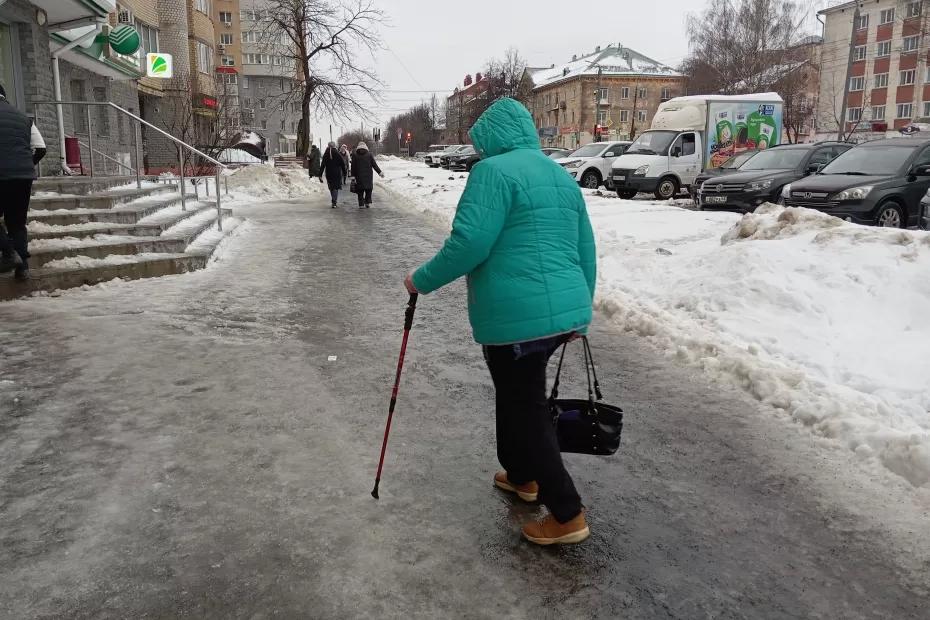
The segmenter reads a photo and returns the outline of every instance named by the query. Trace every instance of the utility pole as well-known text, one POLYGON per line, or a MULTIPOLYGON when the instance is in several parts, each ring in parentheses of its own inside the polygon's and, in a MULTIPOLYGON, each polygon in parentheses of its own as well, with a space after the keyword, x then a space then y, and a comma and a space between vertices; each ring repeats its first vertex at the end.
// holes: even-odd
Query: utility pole
POLYGON ((597 73, 597 85, 595 91, 595 102, 596 102, 594 130, 593 134, 595 142, 599 141, 600 135, 598 129, 600 120, 600 116, 599 114, 601 106, 600 101, 601 101, 600 94, 602 79, 602 67, 599 66, 597 73))
MULTIPOLYGON (((849 86, 851 70, 854 63, 855 47, 855 35, 860 15, 858 2, 854 10, 852 28, 850 38, 848 60, 845 76, 840 118, 838 120, 838 133, 837 137, 838 141, 845 141, 846 137, 846 120, 848 109, 849 86)), ((834 114, 835 112, 835 99, 834 101, 834 114)))
POLYGON ((630 127, 630 134, 629 139, 631 140, 635 139, 635 127, 637 111, 638 93, 639 90, 638 81, 634 84, 633 107, 631 114, 630 127))

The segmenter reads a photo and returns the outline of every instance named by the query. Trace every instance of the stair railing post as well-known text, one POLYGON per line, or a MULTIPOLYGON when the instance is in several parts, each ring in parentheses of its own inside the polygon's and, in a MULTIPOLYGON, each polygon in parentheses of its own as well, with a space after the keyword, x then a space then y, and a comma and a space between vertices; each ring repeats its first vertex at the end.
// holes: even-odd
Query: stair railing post
MULTIPOLYGON (((135 169, 136 181, 138 190, 142 188, 142 181, 141 181, 143 165, 141 149, 141 138, 140 140, 141 125, 130 117, 130 122, 132 123, 133 143, 133 149, 136 161, 135 169)), ((132 107, 128 110, 132 113, 132 107)), ((117 111, 117 115, 122 112, 117 111)))
POLYGON ((180 166, 180 179, 181 205, 182 211, 186 211, 185 186, 184 159, 184 151, 183 147, 178 146, 180 166))
POLYGON ((218 231, 222 232, 222 212, 220 190, 220 166, 215 166, 216 194, 217 218, 217 225, 218 231))
POLYGON ((91 126, 91 117, 90 108, 91 106, 85 104, 86 123, 88 134, 89 164, 90 176, 94 178, 94 145, 93 134, 91 126))

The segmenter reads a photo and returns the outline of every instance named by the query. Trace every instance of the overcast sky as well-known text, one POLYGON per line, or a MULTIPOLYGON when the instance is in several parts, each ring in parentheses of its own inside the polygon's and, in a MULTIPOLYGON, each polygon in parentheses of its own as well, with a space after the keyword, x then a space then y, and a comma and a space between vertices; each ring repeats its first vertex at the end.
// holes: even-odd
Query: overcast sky
MULTIPOLYGON (((561 0, 378 0, 377 6, 385 12, 388 22, 382 29, 384 47, 371 62, 387 85, 383 105, 374 110, 382 127, 390 117, 429 97, 432 91, 445 98, 467 75, 479 72, 490 57, 500 56, 512 45, 534 66, 545 66, 570 60, 572 55, 592 52, 597 45, 622 44, 667 65, 676 67, 688 52, 685 24, 687 13, 701 10, 705 3, 701 0, 620 0, 616 2, 587 4, 561 0)), ((329 139, 329 119, 321 119, 314 128, 316 138, 329 139)), ((334 139, 341 133, 340 121, 335 121, 333 129, 334 139)))

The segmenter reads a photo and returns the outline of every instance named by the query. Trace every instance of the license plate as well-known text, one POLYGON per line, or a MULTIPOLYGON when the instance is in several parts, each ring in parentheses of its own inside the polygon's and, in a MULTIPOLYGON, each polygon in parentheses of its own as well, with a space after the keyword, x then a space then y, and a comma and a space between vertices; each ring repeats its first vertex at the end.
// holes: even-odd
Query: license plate
POLYGON ((727 203, 727 196, 708 196, 704 198, 704 202, 709 204, 718 203, 727 203))
POLYGON ((620 176, 616 175, 612 177, 614 181, 625 181, 626 177, 624 176, 620 176))

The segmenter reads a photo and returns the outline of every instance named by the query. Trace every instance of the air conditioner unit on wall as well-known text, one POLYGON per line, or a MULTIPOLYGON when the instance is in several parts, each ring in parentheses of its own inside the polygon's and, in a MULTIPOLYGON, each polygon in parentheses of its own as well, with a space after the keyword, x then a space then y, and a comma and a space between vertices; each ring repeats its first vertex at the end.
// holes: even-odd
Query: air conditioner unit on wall
POLYGON ((131 11, 127 9, 122 9, 118 12, 117 19, 118 24, 133 24, 133 16, 131 11))

